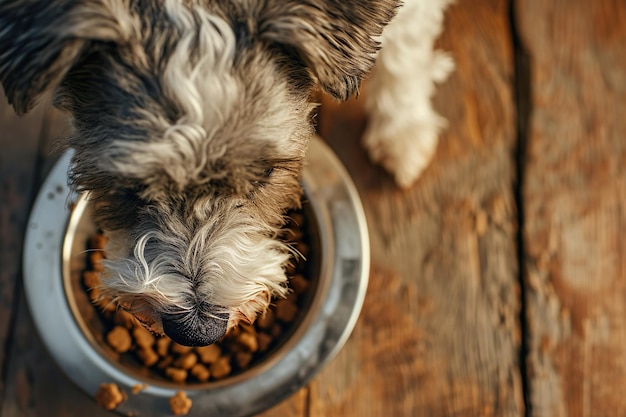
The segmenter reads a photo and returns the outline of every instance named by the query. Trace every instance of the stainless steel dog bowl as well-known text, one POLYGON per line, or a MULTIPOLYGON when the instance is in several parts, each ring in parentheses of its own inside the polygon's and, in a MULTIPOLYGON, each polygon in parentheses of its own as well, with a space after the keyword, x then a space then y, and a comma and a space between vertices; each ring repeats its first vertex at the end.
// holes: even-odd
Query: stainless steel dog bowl
POLYGON ((347 173, 335 155, 318 137, 310 143, 307 165, 303 175, 303 185, 314 219, 319 260, 317 283, 309 306, 298 326, 283 344, 267 356, 262 362, 238 375, 220 381, 189 385, 180 385, 142 375, 112 359, 85 326, 88 313, 76 303, 76 270, 80 267, 80 252, 86 236, 95 230, 88 219, 88 204, 86 200, 69 195, 66 179, 71 154, 65 153, 52 169, 39 194, 31 213, 26 234, 23 264, 26 296, 37 329, 53 357, 67 376, 91 397, 102 383, 114 382, 128 393, 138 384, 146 384, 147 388, 137 394, 131 394, 116 410, 124 414, 153 416, 171 415, 168 399, 181 389, 194 401, 189 415, 220 416, 249 416, 270 408, 306 384, 342 347, 352 330, 361 309, 367 285, 369 266, 369 243, 365 219, 359 198, 347 173), (70 201, 79 201, 72 210, 68 209, 70 201))

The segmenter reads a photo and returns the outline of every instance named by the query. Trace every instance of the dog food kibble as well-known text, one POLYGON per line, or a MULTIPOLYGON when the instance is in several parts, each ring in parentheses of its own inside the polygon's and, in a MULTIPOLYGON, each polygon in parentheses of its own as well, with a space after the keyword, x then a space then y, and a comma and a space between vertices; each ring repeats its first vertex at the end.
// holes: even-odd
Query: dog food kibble
MULTIPOLYGON (((100 276, 106 256, 104 250, 108 240, 101 233, 89 238, 87 261, 89 268, 83 272, 82 283, 91 301, 100 314, 104 327, 104 339, 113 351, 113 356, 125 364, 147 368, 153 374, 177 383, 199 383, 223 379, 246 370, 255 365, 270 351, 279 344, 284 335, 290 332, 310 298, 313 281, 309 281, 308 270, 303 263, 294 260, 285 268, 291 293, 286 299, 273 300, 273 305, 252 324, 241 323, 215 344, 202 347, 190 347, 181 345, 164 336, 157 336, 145 328, 134 315, 124 309, 130 306, 119 306, 113 301, 100 296, 101 281, 100 276)), ((291 220, 285 228, 283 234, 284 239, 290 241, 297 252, 306 255, 310 253, 308 238, 303 228, 306 220, 301 212, 292 213, 291 220)), ((114 384, 104 384, 95 399, 104 407, 116 407, 125 397, 114 384)), ((192 401, 181 391, 169 400, 175 415, 183 415, 188 412, 192 401)), ((132 388, 133 394, 138 394, 145 386, 139 385, 132 388)))
POLYGON ((165 356, 158 362, 157 367, 157 368, 162 369, 164 369, 170 366, 172 363, 174 359, 173 356, 165 356))
POLYGON ((137 350, 137 355, 142 362, 146 367, 150 367, 154 365, 159 361, 160 357, 152 348, 148 347, 143 347, 137 350))
POLYGON ((297 252, 301 254, 304 258, 308 257, 309 251, 309 246, 301 242, 298 242, 295 248, 297 252))
POLYGON ((186 415, 189 411, 192 405, 192 402, 183 391, 179 391, 169 399, 169 403, 171 411, 174 415, 179 416, 186 415))
POLYGON ((115 312, 114 319, 114 324, 122 326, 128 329, 133 329, 137 324, 135 317, 130 313, 124 310, 120 309, 115 312))
POLYGON ((135 384, 132 388, 131 390, 132 394, 136 394, 135 395, 144 390, 147 389, 148 386, 145 384, 135 384))
POLYGON ((92 268, 93 271, 100 272, 104 271, 103 261, 104 259, 104 255, 102 251, 96 251, 90 253, 89 258, 92 268))
POLYGON ((216 361, 220 357, 221 353, 221 348, 216 344, 212 344, 214 345, 210 345, 196 348, 196 352, 197 352, 199 356, 201 361, 206 364, 210 364, 216 361))
POLYGON ((101 284, 100 277, 100 273, 96 271, 90 270, 88 271, 84 271, 83 276, 83 282, 86 288, 91 289, 93 289, 97 287, 101 284))
POLYGON ((237 352, 235 355, 235 360, 238 366, 243 369, 247 368, 251 362, 251 361, 253 357, 252 353, 248 352, 237 352))
POLYGON ((187 370, 174 367, 168 367, 166 368, 165 369, 165 373, 172 381, 181 383, 186 381, 188 374, 187 370))
POLYGON ((301 295, 299 294, 303 294, 307 291, 309 284, 309 282, 301 275, 300 274, 293 276, 290 280, 290 286, 294 292, 296 294, 301 295))
POLYGON ((100 385, 100 386, 94 397, 97 404, 101 407, 107 410, 113 410, 126 399, 125 395, 119 388, 116 384, 112 383, 104 383, 100 385))
POLYGON ((294 320, 296 316, 299 311, 298 307, 288 299, 284 299, 276 302, 275 312, 278 319, 284 322, 290 322, 294 320))
POLYGON ((187 370, 191 369, 198 361, 198 358, 196 354, 192 352, 189 352, 179 357, 173 364, 174 366, 187 370))
POLYGON ((221 379, 229 375, 232 369, 230 363, 230 358, 226 356, 219 358, 214 362, 210 365, 210 371, 212 376, 216 379, 221 379))
POLYGON ((255 323, 258 328, 268 330, 266 329, 270 329, 273 325, 275 320, 275 314, 274 310, 269 310, 262 316, 257 318, 256 322, 255 323))
POLYGON ((91 237, 89 243, 90 249, 95 250, 104 250, 106 246, 107 242, 107 237, 102 234, 96 234, 92 236, 91 237))
POLYGON ((278 338, 282 333, 282 327, 280 324, 276 323, 275 323, 270 330, 270 335, 274 338, 278 338))
POLYGON ((257 338, 256 333, 243 332, 238 335, 237 340, 237 344, 244 350, 248 352, 256 352, 258 349, 258 342, 257 338))
POLYGON ((182 355, 192 351, 193 347, 186 346, 173 342, 171 346, 171 351, 176 354, 182 355))
POLYGON ((135 326, 132 331, 133 336, 136 344, 141 348, 151 348, 155 341, 155 336, 149 331, 142 326, 135 326))
POLYGON ((107 335, 107 342, 116 352, 121 353, 127 352, 131 348, 132 344, 132 339, 129 332, 127 328, 120 326, 115 326, 107 335))
POLYGON ((266 333, 258 333, 257 337, 258 345, 258 351, 263 352, 267 351, 273 339, 272 336, 271 336, 266 333))
POLYGON ((204 382, 208 381, 210 377, 210 373, 208 368, 204 365, 200 363, 196 363, 190 370, 190 374, 195 377, 198 381, 204 382))
POLYGON ((161 357, 165 357, 168 355, 169 347, 171 343, 171 339, 170 339, 166 337, 159 337, 156 342, 156 351, 161 357))

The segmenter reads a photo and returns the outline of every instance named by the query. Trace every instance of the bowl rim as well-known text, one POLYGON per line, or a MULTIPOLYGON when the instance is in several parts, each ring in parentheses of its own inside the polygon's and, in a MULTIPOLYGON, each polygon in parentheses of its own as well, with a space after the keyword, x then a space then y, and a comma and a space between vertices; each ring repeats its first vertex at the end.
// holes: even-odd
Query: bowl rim
POLYGON ((248 371, 219 382, 183 385, 145 379, 135 373, 125 372, 122 365, 113 363, 103 350, 95 349, 75 315, 67 297, 64 274, 65 262, 63 257, 67 231, 73 219, 71 201, 86 201, 72 194, 67 185, 67 172, 71 163, 72 151, 66 151, 55 164, 40 189, 28 221, 23 252, 23 278, 27 302, 36 328, 51 356, 68 378, 87 394, 93 396, 101 383, 114 382, 128 393, 138 384, 149 384, 140 394, 132 395, 115 410, 124 413, 144 413, 151 416, 172 415, 167 400, 178 391, 185 391, 194 403, 189 415, 246 416, 258 413, 275 405, 309 382, 336 354, 345 343, 354 328, 363 304, 369 276, 370 250, 366 219, 356 188, 345 168, 329 147, 317 136, 310 141, 302 183, 319 227, 321 253, 320 274, 331 274, 325 285, 319 285, 309 310, 302 321, 310 327, 301 326, 266 360, 254 367, 255 372, 248 371))

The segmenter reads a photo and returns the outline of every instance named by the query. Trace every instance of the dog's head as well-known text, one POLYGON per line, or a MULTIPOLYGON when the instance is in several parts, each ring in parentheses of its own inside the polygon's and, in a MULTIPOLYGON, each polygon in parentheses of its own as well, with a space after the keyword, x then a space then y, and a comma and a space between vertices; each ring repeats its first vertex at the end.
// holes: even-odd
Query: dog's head
POLYGON ((240 320, 251 321, 268 306, 272 297, 286 295, 284 268, 290 257, 289 248, 276 237, 287 209, 298 205, 301 192, 299 182, 308 140, 312 134, 310 92, 317 86, 339 99, 350 98, 372 66, 378 46, 376 38, 393 15, 397 4, 394 0, 342 1, 254 0, 207 2, 164 0, 26 0, 0 3, 0 80, 17 113, 27 112, 47 90, 54 90, 56 105, 72 113, 76 131, 66 144, 75 150, 70 178, 75 189, 91 193, 97 223, 112 236, 103 291, 153 327, 186 345, 202 345, 214 342, 240 320))

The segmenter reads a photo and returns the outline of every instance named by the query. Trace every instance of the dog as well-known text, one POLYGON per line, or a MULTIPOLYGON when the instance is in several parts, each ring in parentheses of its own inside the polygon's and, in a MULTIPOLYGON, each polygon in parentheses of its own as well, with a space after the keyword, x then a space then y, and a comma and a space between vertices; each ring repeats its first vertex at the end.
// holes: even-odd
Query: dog
MULTIPOLYGON (((0 81, 17 114, 28 112, 46 92, 53 91, 55 105, 71 114, 75 131, 62 145, 74 150, 68 179, 76 193, 89 193, 95 221, 109 237, 101 293, 132 313, 147 327, 187 346, 213 344, 239 322, 250 322, 265 312, 273 298, 287 296, 285 269, 294 251, 278 238, 287 210, 300 206, 300 180, 308 142, 314 133, 315 106, 312 92, 318 89, 342 101, 353 96, 374 65, 384 30, 401 6, 398 0, 4 0, 0 1, 0 81)), ((372 139, 385 123, 375 119, 366 143, 375 158, 388 166, 395 165, 383 141, 372 139)), ((370 106, 374 109, 384 89, 373 85, 370 106)), ((404 186, 412 180, 403 174, 404 186)), ((377 76, 390 77, 383 69, 377 76)))

